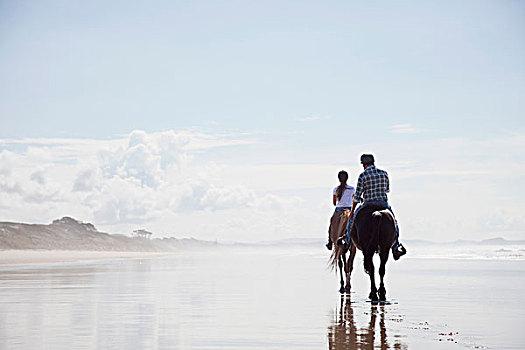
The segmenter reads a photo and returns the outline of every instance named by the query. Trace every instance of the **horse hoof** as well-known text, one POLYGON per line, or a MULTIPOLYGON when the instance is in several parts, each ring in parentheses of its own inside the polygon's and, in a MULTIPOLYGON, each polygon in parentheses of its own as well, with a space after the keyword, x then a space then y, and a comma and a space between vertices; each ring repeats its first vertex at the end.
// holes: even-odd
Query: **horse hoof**
POLYGON ((379 300, 377 294, 378 293, 370 293, 369 298, 372 302, 377 302, 379 300))
POLYGON ((350 286, 346 286, 345 289, 345 293, 350 293, 351 289, 351 287, 350 286))
POLYGON ((339 291, 342 295, 343 294, 345 293, 345 288, 343 287, 341 287, 339 291))
POLYGON ((386 289, 383 287, 381 287, 378 292, 380 302, 381 301, 386 301, 386 289))

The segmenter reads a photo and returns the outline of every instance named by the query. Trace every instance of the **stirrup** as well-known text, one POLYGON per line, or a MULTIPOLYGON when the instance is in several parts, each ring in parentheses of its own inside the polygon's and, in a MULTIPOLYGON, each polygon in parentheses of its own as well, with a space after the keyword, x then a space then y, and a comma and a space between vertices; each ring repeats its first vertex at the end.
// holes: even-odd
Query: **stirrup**
POLYGON ((397 249, 393 249, 392 252, 394 260, 398 260, 401 256, 405 255, 407 252, 403 245, 399 243, 397 249))

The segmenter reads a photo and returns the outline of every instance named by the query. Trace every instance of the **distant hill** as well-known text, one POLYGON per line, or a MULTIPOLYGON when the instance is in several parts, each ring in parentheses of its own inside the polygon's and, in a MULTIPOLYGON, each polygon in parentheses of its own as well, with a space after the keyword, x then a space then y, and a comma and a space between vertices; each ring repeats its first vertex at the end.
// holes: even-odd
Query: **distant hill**
POLYGON ((0 222, 0 250, 19 249, 75 250, 106 251, 135 251, 154 252, 173 251, 191 247, 215 246, 216 242, 201 241, 193 239, 164 238, 150 239, 135 237, 130 237, 118 234, 111 234, 98 231, 92 223, 84 223, 70 217, 63 217, 48 225, 5 222, 0 222))

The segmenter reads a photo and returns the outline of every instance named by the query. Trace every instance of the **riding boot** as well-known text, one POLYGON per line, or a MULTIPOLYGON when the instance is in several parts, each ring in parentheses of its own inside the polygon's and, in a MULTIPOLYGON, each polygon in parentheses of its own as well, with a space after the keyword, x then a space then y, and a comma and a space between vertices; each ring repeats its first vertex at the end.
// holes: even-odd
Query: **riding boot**
POLYGON ((332 250, 332 242, 330 236, 328 236, 328 241, 325 246, 327 246, 325 247, 329 250, 332 250))
POLYGON ((397 224, 397 220, 396 219, 395 225, 396 231, 396 235, 394 243, 392 247, 392 252, 394 260, 397 260, 402 256, 406 254, 406 250, 403 245, 399 243, 399 228, 397 224))

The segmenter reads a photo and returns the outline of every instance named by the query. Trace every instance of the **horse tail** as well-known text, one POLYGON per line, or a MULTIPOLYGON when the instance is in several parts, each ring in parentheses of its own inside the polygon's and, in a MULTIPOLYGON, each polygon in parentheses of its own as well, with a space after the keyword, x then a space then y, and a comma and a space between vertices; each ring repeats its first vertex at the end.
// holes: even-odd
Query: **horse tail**
POLYGON ((364 258, 363 260, 365 272, 368 274, 371 270, 371 266, 373 254, 364 254, 364 258))
POLYGON ((372 213, 372 218, 377 218, 378 216, 377 229, 375 233, 375 244, 368 247, 366 252, 363 250, 364 255, 364 259, 363 261, 365 270, 368 274, 371 270, 372 265, 373 261, 373 256, 380 248, 379 244, 380 240, 381 229, 383 221, 383 213, 379 212, 372 213))
POLYGON ((338 265, 340 258, 345 252, 343 248, 337 245, 337 239, 344 235, 346 233, 347 219, 347 215, 346 211, 344 212, 334 213, 330 221, 330 226, 329 230, 331 239, 333 243, 333 250, 329 259, 328 266, 330 270, 335 270, 338 265))
POLYGON ((334 271, 337 265, 337 259, 338 261, 337 252, 338 248, 335 244, 334 247, 329 259, 328 266, 328 267, 330 271, 334 271))
POLYGON ((374 251, 379 252, 380 250, 380 238, 382 225, 383 221, 384 213, 380 212, 380 213, 377 232, 376 237, 376 250, 374 251))
POLYGON ((331 271, 335 271, 338 272, 336 270, 341 254, 342 249, 336 244, 334 244, 334 247, 330 257, 329 260, 328 266, 331 271))

